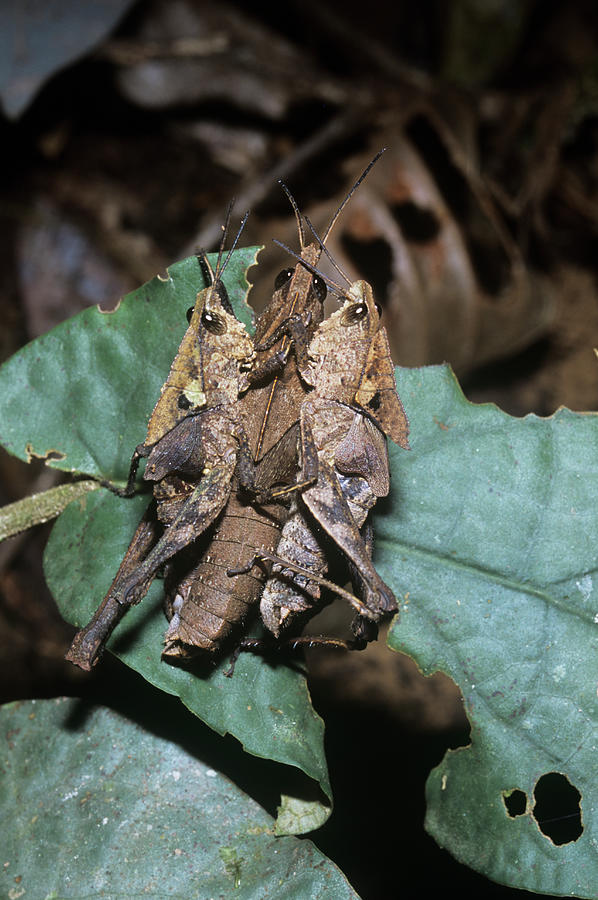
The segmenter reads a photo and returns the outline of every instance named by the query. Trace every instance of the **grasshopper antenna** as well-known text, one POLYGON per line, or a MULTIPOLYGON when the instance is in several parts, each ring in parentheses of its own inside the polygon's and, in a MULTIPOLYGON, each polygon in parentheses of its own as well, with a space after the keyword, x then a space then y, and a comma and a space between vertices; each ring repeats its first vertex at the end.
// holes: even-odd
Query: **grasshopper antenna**
POLYGON ((212 286, 219 282, 220 286, 220 298, 225 308, 230 314, 234 315, 234 311, 230 302, 227 291, 222 282, 222 277, 225 270, 237 245, 249 215, 249 211, 246 212, 241 222, 235 239, 223 263, 221 262, 228 229, 230 220, 231 211, 234 203, 234 198, 229 205, 223 230, 223 235, 220 247, 215 270, 212 267, 206 252, 204 249, 199 249, 196 254, 200 266, 205 280, 207 284, 212 286))
POLYGON ((224 248, 228 232, 232 210, 234 203, 234 197, 230 202, 226 212, 225 221, 222 231, 222 237, 219 248, 215 272, 215 280, 220 280, 221 272, 221 265, 224 248))
POLYGON ((221 258, 228 228, 231 209, 234 203, 234 199, 229 206, 226 221, 223 227, 223 237, 215 270, 213 270, 208 258, 207 253, 203 248, 197 250, 196 255, 204 273, 205 279, 211 284, 220 279, 224 272, 237 245, 250 213, 250 211, 246 212, 241 222, 235 239, 231 247, 223 264, 221 266, 221 258))
MULTIPOLYGON (((220 270, 219 275, 221 277, 225 270, 237 245, 250 213, 249 209, 245 214, 240 224, 236 237, 220 270)), ((229 208, 229 214, 232 207, 234 200, 229 208)))
POLYGON ((297 259, 300 264, 314 275, 316 275, 324 281, 334 294, 336 294, 341 298, 345 298, 346 294, 343 288, 327 276, 314 266, 309 263, 282 242, 273 238, 273 242, 282 248, 292 256, 297 259))
POLYGON ((282 180, 277 181, 281 186, 290 202, 296 218, 298 229, 301 251, 305 250, 305 230, 304 230, 302 217, 295 199, 286 185, 282 180))
POLYGON ((330 223, 322 240, 322 243, 325 243, 329 236, 339 216, 355 191, 366 177, 372 168, 387 148, 382 148, 369 164, 350 190, 334 215, 330 223))
POLYGON ((349 277, 334 259, 317 233, 313 224, 307 215, 305 215, 305 221, 312 232, 322 250, 334 268, 347 283, 350 288, 352 282, 349 277))
POLYGON ((198 248, 196 251, 196 256, 205 281, 208 286, 213 285, 216 279, 214 271, 209 261, 206 250, 202 248, 198 248))

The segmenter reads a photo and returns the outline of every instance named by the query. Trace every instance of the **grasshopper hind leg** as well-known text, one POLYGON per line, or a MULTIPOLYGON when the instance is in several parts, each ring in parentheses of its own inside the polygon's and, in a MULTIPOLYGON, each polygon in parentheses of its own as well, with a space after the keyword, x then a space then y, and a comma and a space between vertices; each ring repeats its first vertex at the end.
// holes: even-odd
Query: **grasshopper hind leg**
MULTIPOLYGON (((275 572, 275 580, 288 581, 297 589, 297 575, 305 580, 302 591, 308 591, 308 585, 324 587, 344 598, 356 610, 357 614, 352 624, 353 638, 345 639, 322 635, 310 635, 290 636, 281 639, 278 635, 278 631, 263 638, 244 638, 239 642, 232 655, 230 665, 225 673, 228 677, 232 676, 238 658, 241 652, 251 652, 269 656, 293 652, 299 649, 312 649, 318 647, 345 650, 363 650, 370 641, 377 639, 378 627, 372 613, 359 598, 316 573, 290 560, 265 551, 257 552, 245 566, 227 569, 227 574, 231 577, 246 573, 257 561, 272 562, 284 570, 275 572)), ((312 606, 313 598, 309 601, 291 609, 293 626, 297 627, 300 621, 310 618, 316 610, 312 606)))

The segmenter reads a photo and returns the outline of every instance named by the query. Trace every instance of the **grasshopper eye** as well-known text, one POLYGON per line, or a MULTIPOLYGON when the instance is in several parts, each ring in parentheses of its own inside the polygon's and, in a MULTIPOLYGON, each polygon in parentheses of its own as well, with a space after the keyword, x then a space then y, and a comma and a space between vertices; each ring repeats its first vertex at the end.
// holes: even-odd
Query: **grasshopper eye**
POLYGON ((350 326, 357 323, 366 317, 368 313, 367 304, 359 302, 352 305, 345 311, 341 318, 341 324, 344 326, 350 326))
POLYGON ((274 283, 275 290, 279 290, 290 280, 294 273, 294 269, 290 268, 281 271, 276 277, 274 283))
POLYGON ((376 301, 375 306, 376 310, 380 319, 382 316, 383 311, 382 306, 378 303, 376 301))
POLYGON ((204 310, 201 317, 202 324, 209 333, 217 335, 223 334, 227 329, 227 327, 225 319, 216 313, 204 310))
POLYGON ((312 282, 312 287, 317 299, 321 302, 325 301, 327 294, 327 287, 323 279, 315 275, 312 282))
POLYGON ((194 306, 192 306, 188 308, 186 312, 186 316, 188 323, 190 323, 194 310, 194 306))

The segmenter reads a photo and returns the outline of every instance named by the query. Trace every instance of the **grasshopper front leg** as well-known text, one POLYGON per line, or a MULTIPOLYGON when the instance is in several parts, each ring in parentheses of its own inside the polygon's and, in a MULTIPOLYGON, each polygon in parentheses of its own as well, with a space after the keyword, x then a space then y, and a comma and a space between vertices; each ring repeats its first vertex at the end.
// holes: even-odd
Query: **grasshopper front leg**
POLYGON ((135 483, 140 460, 148 456, 151 448, 146 447, 144 444, 140 444, 135 449, 131 458, 130 466, 126 484, 124 488, 120 487, 113 482, 107 479, 100 479, 101 486, 107 489, 116 495, 123 498, 130 498, 135 492, 135 483))
POLYGON ((279 325, 265 341, 255 345, 256 352, 263 352, 274 346, 281 338, 285 337, 289 339, 289 343, 260 366, 253 369, 248 376, 250 383, 256 383, 277 369, 283 368, 286 363, 292 344, 299 369, 307 368, 309 361, 307 350, 310 338, 309 327, 312 317, 308 311, 305 323, 299 313, 293 313, 279 325))

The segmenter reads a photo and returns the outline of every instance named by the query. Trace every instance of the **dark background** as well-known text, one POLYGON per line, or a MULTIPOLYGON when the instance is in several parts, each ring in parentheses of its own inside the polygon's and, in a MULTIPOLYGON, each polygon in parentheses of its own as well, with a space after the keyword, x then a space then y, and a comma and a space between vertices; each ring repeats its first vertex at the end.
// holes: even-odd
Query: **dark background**
MULTIPOLYGON (((596 264, 598 243, 598 9, 593 1, 496 3, 489 13, 483 0, 355 3, 216 4, 188 1, 63 3, 53 3, 46 22, 31 12, 0 11, 2 55, 10 62, 2 82, 0 244, 1 358, 92 302, 105 306, 198 246, 213 247, 229 200, 238 197, 234 215, 253 209, 243 242, 266 243, 254 298, 259 307, 285 260, 271 245, 272 236, 297 246, 293 216, 275 181, 282 176, 317 226, 329 218, 358 174, 382 146, 390 148, 342 215, 329 246, 352 276, 370 280, 383 307, 397 363, 412 365, 451 361, 470 400, 495 402, 513 415, 550 415, 561 403, 575 410, 598 409, 596 264)), ((411 662, 392 653, 381 642, 353 658, 319 655, 310 659, 313 702, 326 721, 328 757, 336 805, 333 818, 311 838, 340 866, 364 900, 456 889, 464 896, 503 897, 522 894, 490 883, 454 862, 422 831, 424 779, 448 747, 467 743, 467 726, 456 689, 442 676, 422 680, 411 662)), ((78 694, 113 703, 115 682, 136 682, 109 658, 88 677, 62 661, 73 631, 60 619, 44 582, 40 560, 49 527, 43 526, 0 545, 0 699, 78 694)), ((3 453, 0 459, 0 502, 7 503, 56 483, 60 476, 37 463, 27 467, 3 453)), ((564 799, 555 818, 569 816, 564 799)))

